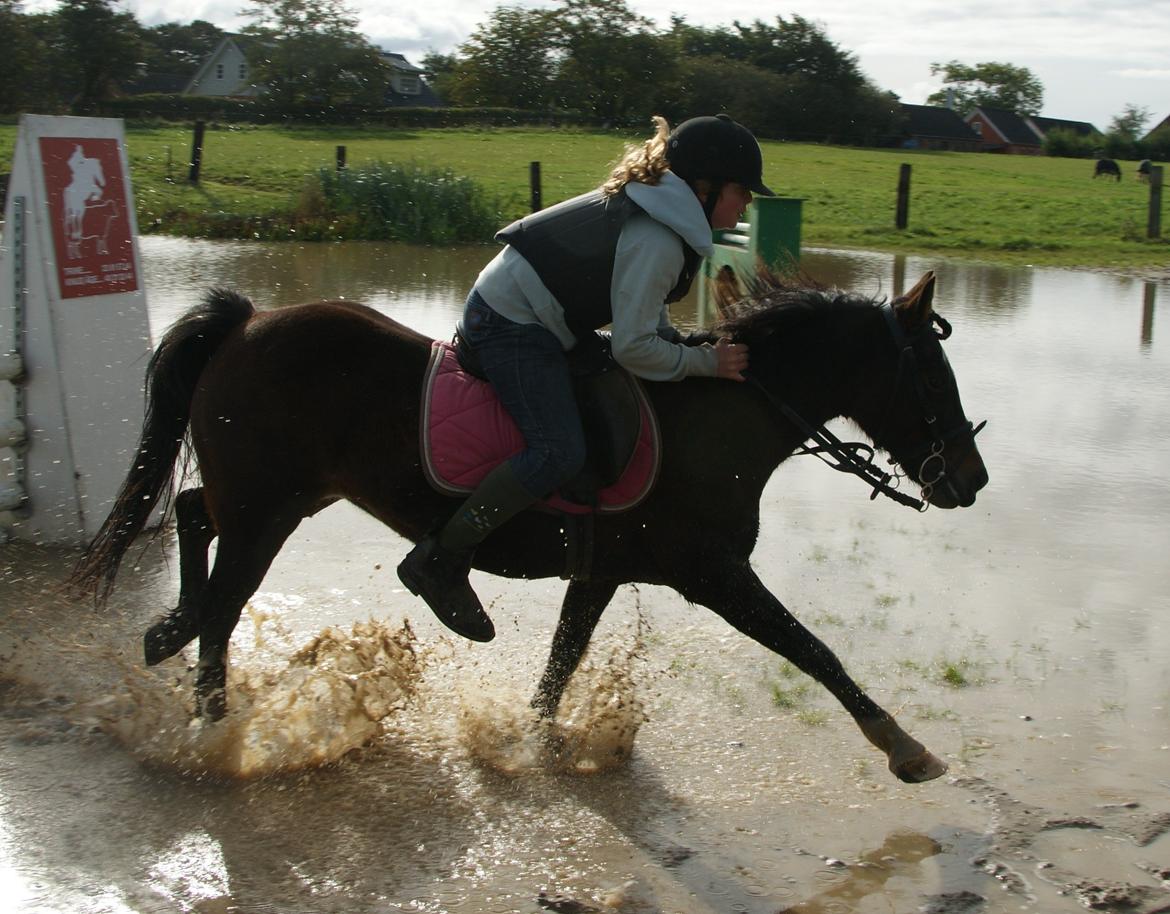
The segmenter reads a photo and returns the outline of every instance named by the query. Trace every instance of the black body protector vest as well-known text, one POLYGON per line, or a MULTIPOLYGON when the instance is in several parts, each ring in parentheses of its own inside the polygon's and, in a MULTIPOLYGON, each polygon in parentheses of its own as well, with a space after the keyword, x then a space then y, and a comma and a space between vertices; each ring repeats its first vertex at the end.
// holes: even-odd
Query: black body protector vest
MULTIPOLYGON (((617 245, 622 229, 631 216, 643 211, 623 190, 607 198, 598 190, 565 201, 516 221, 496 234, 495 240, 511 245, 529 262, 545 285, 564 309, 567 325, 579 342, 594 331, 613 322, 611 288, 617 245)), ((684 266, 675 285, 665 298, 667 304, 684 298, 692 283, 702 258, 679 237, 684 256, 684 266)))

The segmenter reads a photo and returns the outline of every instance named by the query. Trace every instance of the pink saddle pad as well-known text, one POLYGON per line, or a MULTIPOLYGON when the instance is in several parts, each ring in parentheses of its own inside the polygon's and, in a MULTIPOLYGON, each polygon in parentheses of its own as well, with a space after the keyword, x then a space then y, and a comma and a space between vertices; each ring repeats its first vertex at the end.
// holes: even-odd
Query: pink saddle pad
MULTIPOLYGON (((491 385, 463 371, 449 342, 434 341, 422 393, 421 449, 424 470, 431 485, 446 495, 468 495, 493 468, 525 448, 524 441, 518 427, 500 403, 491 385)), ((599 491, 598 512, 615 513, 631 509, 645 499, 653 487, 659 467, 660 442, 656 418, 640 384, 634 381, 640 406, 641 424, 638 440, 628 465, 615 484, 599 491)), ((542 503, 553 510, 577 514, 589 513, 592 508, 552 495, 542 503)))

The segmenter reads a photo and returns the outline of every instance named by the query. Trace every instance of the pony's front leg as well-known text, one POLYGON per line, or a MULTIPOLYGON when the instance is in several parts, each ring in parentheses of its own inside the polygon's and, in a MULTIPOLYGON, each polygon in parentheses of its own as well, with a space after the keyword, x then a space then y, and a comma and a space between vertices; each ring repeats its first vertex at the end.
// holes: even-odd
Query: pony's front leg
POLYGON ((208 579, 208 553, 210 545, 216 534, 213 522, 205 506, 202 486, 180 492, 175 500, 175 506, 180 564, 180 593, 178 605, 153 623, 144 635, 145 664, 153 666, 176 654, 199 635, 198 603, 208 579))
POLYGON ((903 781, 914 783, 934 779, 946 772, 947 765, 904 731, 892 717, 864 693, 845 671, 842 664, 829 648, 799 622, 766 588, 747 564, 731 564, 725 568, 703 567, 693 579, 675 588, 689 600, 709 607, 737 629, 785 658, 826 687, 851 714, 868 740, 887 755, 889 770, 903 781))
POLYGON ((609 581, 586 581, 572 580, 568 586, 562 605, 558 625, 553 638, 549 659, 531 704, 543 718, 550 719, 554 717, 568 682, 585 652, 601 615, 616 591, 617 583, 609 581))

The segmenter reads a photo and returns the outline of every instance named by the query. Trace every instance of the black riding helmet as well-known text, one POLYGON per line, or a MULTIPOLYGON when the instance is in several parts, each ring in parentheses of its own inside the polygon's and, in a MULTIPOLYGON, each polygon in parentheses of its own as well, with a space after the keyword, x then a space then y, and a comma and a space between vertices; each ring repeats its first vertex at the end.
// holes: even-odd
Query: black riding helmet
POLYGON ((752 133, 725 114, 692 118, 678 125, 668 138, 666 156, 672 171, 689 183, 703 178, 720 184, 730 182, 741 184, 757 195, 776 196, 762 181, 762 157, 759 145, 752 133))

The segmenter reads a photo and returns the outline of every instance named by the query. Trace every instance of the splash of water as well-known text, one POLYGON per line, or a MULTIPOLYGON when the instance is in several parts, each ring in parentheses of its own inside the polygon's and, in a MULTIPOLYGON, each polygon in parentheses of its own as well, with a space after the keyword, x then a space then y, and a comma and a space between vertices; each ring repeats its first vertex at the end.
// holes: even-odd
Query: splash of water
POLYGON ((191 670, 169 682, 137 666, 125 665, 124 692, 89 705, 102 726, 146 762, 191 774, 243 779, 286 773, 331 763, 384 734, 392 717, 414 698, 430 654, 419 647, 408 621, 396 630, 379 621, 356 622, 348 631, 332 626, 292 653, 280 649, 290 638, 270 613, 249 605, 253 644, 233 648, 228 680, 229 714, 214 724, 191 716, 193 687, 191 670))
POLYGON ((623 766, 630 756, 638 730, 647 718, 643 703, 635 687, 633 673, 635 662, 641 655, 642 643, 640 629, 632 647, 612 646, 604 653, 593 647, 571 679, 554 721, 541 720, 522 695, 507 686, 494 685, 463 693, 458 722, 460 740, 468 752, 481 763, 501 773, 516 776, 544 769, 584 775, 599 773, 623 766))

